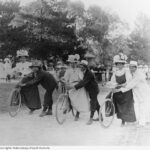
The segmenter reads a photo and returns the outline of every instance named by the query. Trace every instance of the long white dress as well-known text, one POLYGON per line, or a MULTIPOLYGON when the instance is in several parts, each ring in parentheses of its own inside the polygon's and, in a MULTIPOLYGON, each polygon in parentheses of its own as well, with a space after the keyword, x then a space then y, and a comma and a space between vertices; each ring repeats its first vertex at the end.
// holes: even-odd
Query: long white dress
MULTIPOLYGON (((89 103, 90 101, 89 96, 85 89, 86 88, 82 88, 77 90, 75 89, 73 89, 69 91, 69 95, 71 102, 71 104, 73 107, 74 108, 78 111, 81 112, 89 112, 90 110, 90 103, 89 103)), ((79 81, 83 79, 83 73, 79 70, 81 69, 75 68, 76 69, 70 68, 68 69, 67 69, 65 74, 64 77, 65 81, 74 85, 78 83, 79 81)))
POLYGON ((137 70, 136 71, 133 75, 132 81, 131 79, 124 88, 121 88, 121 91, 124 92, 128 91, 128 90, 132 89, 135 102, 135 109, 136 117, 139 123, 139 125, 143 125, 143 126, 147 123, 145 122, 150 122, 150 101, 149 97, 150 92, 150 88, 145 79, 145 76, 141 71, 137 70))

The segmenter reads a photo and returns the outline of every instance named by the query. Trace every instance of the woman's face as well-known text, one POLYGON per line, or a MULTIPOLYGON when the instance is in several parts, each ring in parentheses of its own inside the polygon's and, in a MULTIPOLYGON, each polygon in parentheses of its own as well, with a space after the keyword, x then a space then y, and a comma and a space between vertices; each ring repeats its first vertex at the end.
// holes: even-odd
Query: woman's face
POLYGON ((116 63, 116 67, 120 70, 124 68, 124 63, 116 63))
POLYGON ((135 66, 129 66, 130 72, 133 73, 136 71, 137 67, 135 66))

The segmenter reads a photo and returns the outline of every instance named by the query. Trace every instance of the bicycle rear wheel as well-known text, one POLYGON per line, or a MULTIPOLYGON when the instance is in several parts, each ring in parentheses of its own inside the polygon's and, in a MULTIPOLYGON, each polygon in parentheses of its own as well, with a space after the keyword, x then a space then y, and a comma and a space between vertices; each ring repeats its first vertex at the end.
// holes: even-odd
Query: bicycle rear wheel
POLYGON ((115 112, 115 107, 112 101, 110 100, 112 99, 107 99, 101 106, 99 113, 99 117, 100 125, 101 123, 102 127, 107 128, 112 124, 114 118, 115 112))
POLYGON ((18 113, 20 109, 21 105, 21 98, 20 91, 19 91, 15 89, 16 90, 14 90, 10 93, 9 97, 8 101, 9 99, 9 114, 11 117, 15 117, 18 113))
POLYGON ((67 114, 69 111, 69 104, 67 96, 65 94, 61 94, 58 99, 56 103, 56 119, 59 124, 63 124, 66 119, 67 114))

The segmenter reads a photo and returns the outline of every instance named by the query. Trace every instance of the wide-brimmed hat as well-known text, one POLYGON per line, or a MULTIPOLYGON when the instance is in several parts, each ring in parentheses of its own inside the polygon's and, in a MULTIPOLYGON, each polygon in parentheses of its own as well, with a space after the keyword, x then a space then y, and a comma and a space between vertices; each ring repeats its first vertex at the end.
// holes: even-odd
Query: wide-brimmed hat
POLYGON ((88 61, 85 60, 81 60, 80 65, 86 67, 88 66, 88 61))
POLYGON ((41 61, 36 60, 34 61, 33 61, 31 66, 28 66, 31 68, 36 67, 41 68, 42 64, 41 61))
POLYGON ((75 63, 79 62, 80 58, 81 57, 77 54, 73 55, 69 55, 68 58, 67 62, 74 63, 75 63))
POLYGON ((24 49, 20 50, 18 50, 17 53, 17 57, 28 57, 29 55, 28 56, 28 51, 24 49))
POLYGON ((129 66, 133 66, 137 67, 138 65, 139 64, 135 61, 130 61, 129 66))
POLYGON ((121 53, 119 53, 119 54, 114 56, 113 59, 113 63, 124 63, 125 64, 128 58, 125 54, 121 53))

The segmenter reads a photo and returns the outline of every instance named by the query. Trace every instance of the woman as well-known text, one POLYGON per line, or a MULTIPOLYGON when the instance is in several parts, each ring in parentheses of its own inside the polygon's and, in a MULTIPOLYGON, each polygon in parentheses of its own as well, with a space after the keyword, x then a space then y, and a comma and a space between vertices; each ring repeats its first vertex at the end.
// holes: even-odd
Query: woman
MULTIPOLYGON (((124 93, 120 92, 114 93, 113 97, 113 101, 115 106, 116 113, 118 118, 122 120, 122 121, 121 125, 124 126, 126 122, 135 122, 136 120, 135 114, 134 107, 133 95, 132 90, 130 90, 124 93)), ((114 56, 114 62, 116 67, 116 71, 114 72, 110 82, 108 85, 110 85, 114 88, 120 89, 118 88, 120 88, 129 81, 132 77, 130 73, 124 66, 126 62, 127 58, 127 56, 122 53, 119 53, 119 55, 114 56)))
MULTIPOLYGON (((75 117, 75 121, 77 121, 79 118, 79 112, 88 112, 90 110, 89 106, 90 108, 89 102, 89 98, 84 88, 82 88, 78 90, 73 89, 69 91, 69 96, 71 101, 71 105, 77 110, 77 113, 75 117)), ((73 85, 76 85, 79 81, 83 79, 83 74, 79 68, 77 67, 77 63, 80 57, 76 54, 77 55, 69 55, 69 57, 67 61, 70 63, 70 67, 66 70, 64 77, 63 77, 66 83, 73 85)))
MULTIPOLYGON (((25 103, 28 108, 30 109, 29 114, 31 114, 36 110, 41 108, 41 102, 38 88, 38 84, 35 84, 28 87, 24 87, 24 85, 21 89, 21 96, 23 103, 25 103)), ((27 83, 28 82, 32 80, 33 80, 34 76, 34 74, 29 72, 25 72, 30 74, 25 75, 24 73, 25 77, 21 80, 21 84, 27 83)))
POLYGON ((135 102, 135 108, 136 116, 138 121, 138 125, 141 127, 145 126, 146 124, 150 122, 150 102, 149 98, 150 88, 145 78, 145 74, 137 69, 137 62, 135 61, 130 61, 130 65, 129 68, 132 75, 132 80, 129 81, 125 87, 123 87, 120 89, 123 93, 132 89, 135 102))

